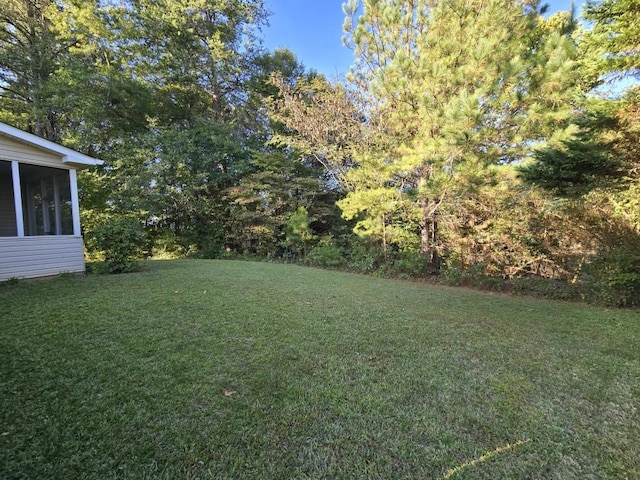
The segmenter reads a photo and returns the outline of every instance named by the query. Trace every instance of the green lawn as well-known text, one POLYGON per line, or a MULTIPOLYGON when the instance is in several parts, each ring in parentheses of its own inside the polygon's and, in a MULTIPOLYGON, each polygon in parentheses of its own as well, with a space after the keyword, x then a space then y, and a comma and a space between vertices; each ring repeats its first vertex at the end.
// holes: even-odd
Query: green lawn
POLYGON ((219 478, 238 479, 356 478, 457 479, 546 478, 569 479, 640 479, 640 313, 505 296, 284 265, 243 262, 182 260, 146 263, 144 272, 117 276, 92 276, 0 285, 0 479, 219 478))

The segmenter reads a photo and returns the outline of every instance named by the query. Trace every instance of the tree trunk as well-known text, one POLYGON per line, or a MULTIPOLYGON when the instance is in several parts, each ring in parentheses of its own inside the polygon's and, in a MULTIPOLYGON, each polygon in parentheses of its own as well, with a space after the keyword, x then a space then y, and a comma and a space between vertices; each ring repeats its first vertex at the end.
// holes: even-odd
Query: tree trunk
POLYGON ((430 216, 428 210, 428 200, 424 199, 421 203, 422 213, 421 240, 421 251, 423 254, 428 256, 430 251, 431 245, 431 221, 430 216))
POLYGON ((438 249, 438 214, 436 210, 432 214, 431 244, 430 261, 435 270, 439 270, 441 266, 440 257, 438 249))
POLYGON ((382 230, 383 250, 383 254, 385 262, 388 260, 387 247, 386 223, 386 215, 382 213, 382 230))
POLYGON ((438 234, 437 212, 430 212, 428 199, 424 198, 421 202, 422 214, 421 237, 421 253, 427 258, 430 265, 434 270, 439 270, 440 266, 440 259, 437 248, 438 234))

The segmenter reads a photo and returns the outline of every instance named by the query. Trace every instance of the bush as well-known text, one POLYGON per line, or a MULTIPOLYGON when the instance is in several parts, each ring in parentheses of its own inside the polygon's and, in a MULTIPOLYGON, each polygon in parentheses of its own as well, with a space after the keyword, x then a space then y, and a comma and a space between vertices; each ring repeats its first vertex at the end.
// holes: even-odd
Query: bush
POLYGON ((213 259, 220 258, 224 250, 223 243, 219 237, 212 235, 198 239, 198 248, 196 254, 192 253, 190 256, 198 258, 209 259, 213 259))
POLYGON ((124 273, 134 271, 137 267, 137 260, 142 257, 147 238, 146 232, 143 229, 139 221, 134 218, 126 216, 115 216, 108 219, 102 224, 96 227, 94 231, 94 235, 97 246, 104 254, 104 259, 108 273, 124 273))
POLYGON ((434 274, 432 266, 427 255, 417 251, 407 251, 405 252, 395 252, 391 261, 391 267, 392 273, 413 278, 420 278, 434 274))
POLYGON ((640 306, 640 252, 635 249, 619 247, 600 256, 585 268, 585 277, 581 283, 588 287, 586 300, 594 303, 598 303, 610 306, 620 306, 625 307, 640 306))
POLYGON ((446 284, 453 286, 479 286, 487 276, 485 272, 485 265, 482 263, 478 263, 474 265, 468 266, 455 261, 449 260, 444 268, 440 272, 440 279, 446 284))
POLYGON ((364 273, 371 273, 384 263, 384 256, 381 248, 370 244, 365 241, 354 241, 348 253, 347 264, 348 268, 357 272, 364 273))
POLYGON ((520 295, 527 295, 556 300, 578 300, 582 298, 579 290, 579 286, 565 281, 531 275, 526 275, 509 279, 505 284, 505 289, 512 293, 520 295))
POLYGON ((179 244, 178 239, 172 232, 162 232, 154 237, 153 241, 152 254, 151 256, 156 259, 175 259, 185 256, 185 250, 183 246, 179 244))
POLYGON ((328 239, 322 239, 317 246, 313 247, 309 252, 306 259, 309 264, 321 267, 337 267, 345 265, 345 261, 343 249, 333 243, 331 239, 327 238, 328 239))
POLYGON ((377 246, 369 242, 365 239, 361 239, 357 237, 344 237, 346 236, 332 237, 328 236, 321 239, 308 253, 304 261, 308 264, 321 267, 339 268, 362 273, 374 273, 380 266, 384 264, 382 250, 377 246))

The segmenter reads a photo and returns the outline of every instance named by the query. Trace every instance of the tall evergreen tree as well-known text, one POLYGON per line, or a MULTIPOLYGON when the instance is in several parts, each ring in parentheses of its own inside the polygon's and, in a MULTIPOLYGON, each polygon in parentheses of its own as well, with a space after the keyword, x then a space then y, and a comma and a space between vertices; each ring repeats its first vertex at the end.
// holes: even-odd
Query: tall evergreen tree
POLYGON ((590 25, 581 40, 581 47, 584 52, 583 73, 593 87, 605 75, 609 80, 627 77, 633 77, 640 79, 640 17, 640 0, 609 0, 595 1, 591 0, 585 5, 583 17, 590 25))
POLYGON ((377 148, 359 152, 358 165, 349 174, 356 188, 340 203, 346 216, 360 218, 361 230, 388 236, 384 241, 404 242, 417 247, 435 263, 443 249, 441 232, 446 226, 446 216, 457 201, 470 196, 477 187, 492 182, 492 166, 523 160, 533 146, 549 138, 566 136, 572 112, 571 100, 576 79, 572 43, 561 28, 553 29, 537 12, 535 2, 507 0, 476 1, 472 0, 428 1, 364 0, 361 14, 356 0, 345 4, 347 40, 358 58, 350 79, 355 88, 366 92, 371 103, 366 114, 381 127, 381 141, 371 143, 377 148))
POLYGON ((534 156, 535 161, 521 168, 521 175, 526 181, 543 187, 561 196, 581 196, 595 189, 615 186, 620 191, 637 182, 639 165, 637 153, 638 135, 637 122, 640 91, 637 85, 640 75, 640 23, 637 19, 640 14, 640 2, 633 0, 604 0, 600 2, 589 2, 585 8, 585 18, 593 23, 579 38, 580 71, 584 80, 583 85, 589 95, 581 103, 581 111, 576 113, 576 123, 580 128, 574 135, 559 142, 537 150, 534 156), (616 87, 618 98, 608 97, 592 90, 604 82, 624 79, 627 86, 619 82, 616 87))

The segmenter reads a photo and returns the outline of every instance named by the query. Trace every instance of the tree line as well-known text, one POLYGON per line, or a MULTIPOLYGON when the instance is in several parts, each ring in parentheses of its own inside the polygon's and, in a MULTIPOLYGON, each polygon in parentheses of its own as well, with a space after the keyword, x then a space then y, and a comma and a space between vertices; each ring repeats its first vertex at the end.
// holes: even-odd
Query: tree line
POLYGON ((545 15, 545 6, 531 0, 350 0, 345 3, 344 41, 355 54, 355 63, 345 79, 331 80, 304 67, 290 50, 265 51, 259 37, 268 20, 268 10, 261 0, 0 0, 0 120, 105 160, 104 168, 80 175, 85 237, 89 250, 98 251, 129 232, 146 253, 217 257, 245 255, 302 261, 318 265, 406 276, 436 275, 446 281, 628 305, 640 303, 640 91, 636 85, 640 75, 640 1, 606 0, 586 4, 580 21, 575 11, 545 15), (132 231, 145 231, 144 242, 132 231))

